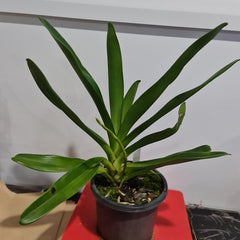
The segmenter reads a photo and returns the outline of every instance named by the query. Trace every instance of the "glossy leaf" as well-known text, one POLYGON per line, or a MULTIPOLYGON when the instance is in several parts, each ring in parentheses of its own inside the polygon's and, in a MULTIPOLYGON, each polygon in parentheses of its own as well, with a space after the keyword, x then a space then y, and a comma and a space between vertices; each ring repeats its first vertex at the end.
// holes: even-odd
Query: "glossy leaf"
POLYGON ((127 174, 125 178, 124 179, 126 180, 139 175, 139 173, 143 171, 144 170, 151 170, 169 165, 175 164, 179 164, 192 161, 207 159, 211 158, 215 158, 227 155, 229 155, 228 153, 224 152, 211 152, 211 148, 207 145, 204 145, 193 149, 181 152, 176 153, 162 158, 158 158, 156 159, 137 162, 129 163, 127 166, 127 174))
POLYGON ((77 125, 90 136, 99 144, 110 158, 111 158, 112 152, 111 148, 108 145, 99 135, 85 125, 79 118, 62 100, 52 88, 44 75, 38 67, 32 60, 28 59, 27 58, 27 63, 30 71, 35 81, 42 92, 53 104, 61 110, 77 125))
POLYGON ((92 98, 95 104, 96 105, 105 125, 112 130, 113 130, 112 122, 105 106, 101 92, 96 82, 82 64, 81 62, 71 47, 67 42, 60 34, 49 22, 44 19, 40 18, 40 20, 52 36, 63 52, 82 82, 92 98))
POLYGON ((150 134, 142 138, 132 145, 130 146, 126 149, 127 155, 129 155, 133 152, 142 147, 158 141, 162 140, 171 136, 177 132, 181 125, 184 117, 185 115, 186 108, 184 102, 180 107, 179 110, 178 114, 179 114, 178 120, 174 127, 172 128, 168 128, 164 130, 150 134))
POLYGON ((65 157, 54 155, 49 155, 29 154, 17 154, 16 156, 12 158, 12 160, 24 166, 35 170, 47 172, 65 172, 70 170, 75 167, 81 163, 83 163, 85 160, 77 158, 73 158, 65 157))
POLYGON ((141 80, 136 80, 138 81, 135 81, 129 89, 125 96, 123 101, 122 114, 122 121, 121 121, 122 123, 124 119, 126 115, 126 114, 132 105, 138 88, 140 81, 141 80))
POLYGON ((100 158, 92 158, 78 165, 74 168, 64 175, 58 180, 43 194, 26 209, 22 214, 20 220, 20 224, 24 225, 29 224, 37 220, 46 214, 59 204, 65 200, 69 198, 82 188, 95 174, 99 167, 101 160, 100 158))
POLYGON ((171 111, 182 103, 202 89, 204 87, 210 83, 216 78, 225 72, 240 60, 240 59, 237 59, 225 66, 213 75, 206 81, 200 85, 194 88, 183 93, 178 95, 171 100, 155 114, 150 118, 137 127, 131 132, 130 131, 129 135, 123 140, 124 146, 126 146, 141 133, 158 120, 165 115, 171 111))
POLYGON ((129 110, 122 124, 118 136, 123 140, 133 125, 149 108, 161 95, 168 86, 176 79, 183 69, 188 62, 208 43, 218 34, 221 29, 227 25, 227 23, 223 23, 200 38, 193 43, 176 61, 164 75, 153 85, 140 96, 129 110))
POLYGON ((121 123, 121 116, 123 99, 124 91, 123 70, 122 69, 122 59, 121 52, 119 44, 114 27, 110 22, 108 25, 107 41, 107 45, 108 67, 109 89, 109 98, 111 114, 112 123, 113 123, 115 131, 115 133, 117 132, 121 123))

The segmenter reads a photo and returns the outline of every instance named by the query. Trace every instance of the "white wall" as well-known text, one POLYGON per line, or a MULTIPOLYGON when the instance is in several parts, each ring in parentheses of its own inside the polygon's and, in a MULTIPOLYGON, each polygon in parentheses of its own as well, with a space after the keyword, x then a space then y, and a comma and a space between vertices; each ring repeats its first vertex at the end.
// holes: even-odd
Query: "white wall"
MULTIPOLYGON (((82 85, 58 48, 45 29, 39 25, 11 23, 3 20, 0 24, 1 37, 0 42, 0 127, 0 178, 7 183, 27 185, 31 184, 46 185, 51 183, 60 175, 41 173, 27 169, 10 161, 11 157, 20 152, 33 153, 67 155, 73 152, 79 157, 87 158, 102 154, 102 150, 61 112, 45 99, 36 86, 26 66, 25 59, 28 57, 34 60, 44 72, 55 89, 80 117, 84 122, 90 125, 101 134, 103 133, 94 120, 98 115, 94 106, 82 85)), ((187 101, 187 113, 181 129, 177 134, 170 138, 142 149, 141 154, 141 160, 155 158, 204 144, 210 144, 214 150, 221 150, 231 153, 231 156, 162 168, 161 172, 166 176, 170 189, 177 189, 183 192, 186 202, 193 203, 201 203, 206 206, 219 208, 240 210, 240 191, 239 187, 240 177, 240 129, 239 125, 240 117, 239 104, 240 100, 239 87, 240 65, 238 64, 191 99, 187 101)), ((118 34, 122 50, 126 88, 134 81, 138 79, 142 80, 139 90, 139 94, 156 81, 168 68, 174 61, 193 41, 191 34, 197 35, 200 33, 194 30, 185 38, 162 36, 164 28, 156 27, 149 32, 147 27, 143 27, 138 32, 138 26, 132 26, 130 30, 136 28, 133 33, 129 32, 128 24, 116 24, 116 30, 121 30, 118 34), (147 34, 143 34, 145 28, 147 34)), ((203 82, 220 68, 235 59, 240 57, 240 41, 214 40, 195 57, 185 69, 178 79, 148 113, 147 118, 169 99, 174 96, 203 82)), ((72 45, 86 67, 99 84, 105 96, 107 96, 107 70, 105 42, 106 38, 106 23, 87 23, 83 21, 72 21, 73 28, 58 28, 61 32, 72 45), (83 27, 74 28, 78 24, 83 27)), ((151 127, 146 133, 173 126, 177 118, 177 110, 151 127)))

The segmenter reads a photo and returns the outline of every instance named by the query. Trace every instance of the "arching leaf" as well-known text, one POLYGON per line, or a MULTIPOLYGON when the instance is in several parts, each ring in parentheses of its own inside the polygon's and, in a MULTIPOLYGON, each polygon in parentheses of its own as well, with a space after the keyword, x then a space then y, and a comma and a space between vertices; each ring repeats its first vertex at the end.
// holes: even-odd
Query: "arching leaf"
POLYGON ((176 153, 162 158, 158 158, 156 159, 143 161, 130 163, 127 166, 127 173, 125 178, 124 179, 126 180, 139 175, 142 171, 151 170, 162 167, 175 164, 179 164, 188 162, 193 161, 206 159, 215 158, 227 155, 229 155, 228 153, 224 152, 211 152, 211 150, 209 146, 208 145, 204 145, 193 149, 181 152, 176 153))
POLYGON ((140 96, 129 110, 119 131, 119 135, 120 139, 124 139, 131 128, 134 124, 150 107, 161 95, 168 86, 176 79, 183 69, 188 62, 208 43, 218 34, 220 30, 228 24, 224 23, 217 27, 207 33, 193 43, 176 61, 164 75, 153 85, 148 89, 140 96))
POLYGON ((55 28, 46 20, 42 18, 40 18, 41 23, 43 24, 52 36, 63 52, 82 82, 92 98, 102 118, 105 125, 112 130, 113 130, 112 122, 105 106, 101 92, 96 82, 95 81, 83 65, 71 47, 67 42, 55 28))
POLYGON ((158 141, 162 140, 171 136, 177 132, 181 125, 184 117, 186 108, 185 107, 185 103, 184 103, 180 106, 179 111, 179 115, 177 123, 172 128, 168 128, 164 130, 150 134, 142 138, 132 145, 130 146, 126 149, 127 155, 129 155, 133 152, 142 147, 158 141))
POLYGON ((65 172, 70 170, 75 167, 81 163, 83 163, 85 160, 77 158, 73 158, 65 157, 54 155, 49 155, 29 154, 17 154, 16 156, 12 158, 12 160, 24 166, 35 170, 47 172, 65 172))
POLYGON ((113 155, 111 148, 108 145, 100 136, 84 124, 79 118, 63 101, 52 88, 44 75, 38 67, 32 60, 28 59, 27 58, 27 63, 30 71, 35 81, 42 92, 53 104, 61 110, 78 126, 96 141, 103 149, 109 157, 111 160, 111 155, 113 155))
POLYGON ((59 204, 73 195, 79 190, 94 176, 98 169, 100 164, 101 160, 100 158, 92 158, 78 165, 64 175, 58 180, 44 193, 25 210, 22 214, 20 220, 19 224, 25 225, 29 224, 37 220, 46 214, 54 208, 59 204))
POLYGON ((112 123, 113 123, 115 131, 115 133, 117 132, 120 126, 121 122, 121 117, 122 107, 124 92, 124 82, 123 78, 122 61, 121 51, 114 27, 110 22, 108 25, 107 41, 107 45, 108 67, 109 89, 109 98, 111 114, 112 123))
POLYGON ((131 132, 130 131, 129 135, 123 140, 124 146, 126 146, 141 133, 154 123, 159 119, 165 115, 185 101, 192 96, 202 89, 204 87, 210 83, 219 76, 225 72, 240 60, 240 59, 237 59, 222 68, 213 75, 206 81, 200 85, 192 89, 178 95, 171 100, 166 104, 155 114, 150 118, 141 124, 137 127, 131 132))
POLYGON ((136 80, 138 81, 135 81, 129 89, 125 96, 123 101, 122 114, 122 118, 121 122, 123 122, 124 118, 125 118, 126 114, 132 105, 133 102, 139 85, 140 81, 141 80, 136 80))

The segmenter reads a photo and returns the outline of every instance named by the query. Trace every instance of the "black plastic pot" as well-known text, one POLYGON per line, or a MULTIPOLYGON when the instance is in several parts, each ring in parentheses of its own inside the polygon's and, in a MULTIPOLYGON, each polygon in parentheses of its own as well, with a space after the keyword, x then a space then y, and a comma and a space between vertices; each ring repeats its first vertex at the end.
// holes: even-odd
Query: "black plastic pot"
POLYGON ((152 237, 154 224, 156 219, 157 213, 157 209, 161 202, 166 198, 167 192, 167 183, 163 175, 156 171, 161 177, 163 182, 163 192, 159 196, 151 202, 146 204, 133 206, 119 204, 108 199, 101 195, 98 191, 95 184, 95 177, 91 181, 91 188, 92 192, 96 199, 97 221, 97 229, 100 236, 105 240, 134 240, 132 239, 141 240, 150 240, 152 237))

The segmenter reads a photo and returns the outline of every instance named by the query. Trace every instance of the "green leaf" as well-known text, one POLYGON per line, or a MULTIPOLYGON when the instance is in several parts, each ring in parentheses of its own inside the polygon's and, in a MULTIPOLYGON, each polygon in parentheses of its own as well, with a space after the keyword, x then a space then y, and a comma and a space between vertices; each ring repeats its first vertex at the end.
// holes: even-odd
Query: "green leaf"
POLYGON ((37 220, 46 214, 54 208, 59 204, 73 195, 78 191, 94 176, 98 169, 102 158, 92 158, 78 165, 74 168, 64 175, 58 180, 43 194, 26 209, 22 214, 20 220, 19 224, 25 225, 29 224, 37 220))
POLYGON ((126 114, 132 105, 133 102, 139 85, 140 81, 141 80, 136 80, 138 81, 135 81, 129 89, 125 96, 123 101, 122 112, 122 118, 121 122, 123 122, 124 118, 125 118, 126 114))
POLYGON ((172 128, 168 128, 164 130, 150 134, 142 138, 132 145, 130 146, 126 149, 127 155, 129 155, 133 152, 142 147, 158 141, 162 140, 171 136, 177 132, 182 123, 183 119, 185 115, 186 108, 184 102, 180 107, 179 110, 178 114, 179 114, 178 120, 174 127, 172 128))
POLYGON ((109 89, 109 98, 111 114, 112 123, 113 123, 115 131, 115 133, 117 132, 121 123, 121 112, 123 100, 124 90, 123 72, 122 67, 122 59, 121 52, 119 44, 113 25, 110 22, 108 25, 107 41, 107 45, 108 67, 109 89))
POLYGON ((12 158, 12 160, 24 166, 35 170, 47 172, 64 172, 68 171, 85 161, 85 160, 77 158, 72 158, 53 155, 49 155, 29 154, 17 154, 16 156, 12 158))
POLYGON ((27 63, 30 71, 36 83, 44 95, 57 107, 61 110, 78 126, 90 136, 99 144, 109 157, 110 159, 113 154, 111 149, 105 141, 96 133, 85 125, 79 118, 62 100, 56 93, 52 88, 44 75, 38 67, 32 60, 28 59, 27 58, 27 63))
POLYGON ((162 158, 158 158, 156 159, 137 162, 129 163, 127 166, 127 173, 126 178, 123 178, 126 180, 139 175, 140 171, 147 170, 151 170, 165 166, 175 164, 179 164, 187 162, 205 159, 221 157, 222 156, 229 155, 228 153, 224 152, 211 152, 211 148, 207 145, 203 145, 193 149, 181 152, 176 153, 162 158))
POLYGON ((176 79, 183 69, 186 64, 210 41, 218 34, 221 29, 227 25, 227 23, 223 23, 200 38, 193 43, 176 61, 164 75, 153 85, 140 96, 132 106, 129 110, 122 124, 118 136, 123 140, 133 125, 149 108, 160 96, 169 85, 176 79))
POLYGON ((217 72, 213 75, 206 81, 200 85, 192 89, 178 95, 172 99, 165 105, 155 114, 150 118, 137 127, 131 132, 129 134, 124 140, 123 142, 124 146, 126 146, 141 133, 158 120, 165 115, 171 111, 189 98, 195 94, 211 82, 216 78, 225 72, 236 63, 240 60, 240 59, 237 59, 222 68, 217 72))
POLYGON ((60 34, 49 22, 44 19, 40 18, 41 23, 43 24, 52 36, 61 49, 65 55, 82 82, 92 98, 100 114, 105 125, 112 130, 113 130, 113 128, 111 120, 107 110, 105 106, 101 92, 97 84, 90 74, 89 73, 84 67, 79 59, 71 47, 67 42, 60 34))

